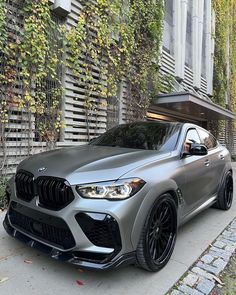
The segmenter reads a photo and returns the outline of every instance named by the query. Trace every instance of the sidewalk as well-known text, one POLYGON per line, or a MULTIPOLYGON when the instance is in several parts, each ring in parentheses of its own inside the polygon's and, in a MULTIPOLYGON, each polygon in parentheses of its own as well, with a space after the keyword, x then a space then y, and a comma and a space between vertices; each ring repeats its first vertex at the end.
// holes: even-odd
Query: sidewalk
MULTIPOLYGON (((233 258, 235 254, 236 248, 236 217, 225 230, 217 238, 209 247, 198 260, 194 263, 188 271, 181 279, 172 289, 168 294, 173 295, 182 295, 186 294, 193 295, 209 295, 215 292, 213 290, 217 285, 224 286, 225 284, 221 276, 224 270, 230 262, 233 263, 233 258)), ((229 295, 234 294, 231 286, 230 289, 226 289, 229 295)), ((234 273, 234 277, 232 281, 235 280, 235 271, 234 273)), ((236 267, 236 263, 234 267, 236 267)))
MULTIPOLYGON (((234 218, 236 214, 236 193, 231 211, 226 212, 210 208, 199 215, 182 227, 179 231, 176 247, 171 260, 163 270, 157 273, 149 273, 132 266, 113 271, 102 272, 88 271, 81 272, 76 267, 55 261, 40 253, 25 246, 19 242, 9 237, 5 232, 1 224, 0 225, 0 278, 8 278, 8 280, 0 284, 0 295, 39 295, 43 294, 48 295, 61 295, 67 293, 71 295, 77 294, 90 295, 117 295, 130 294, 141 295, 145 294, 150 295, 164 295, 180 278, 199 257, 234 218), (82 285, 75 283, 78 279, 82 285)), ((3 221, 4 214, 0 212, 0 224, 3 221)))

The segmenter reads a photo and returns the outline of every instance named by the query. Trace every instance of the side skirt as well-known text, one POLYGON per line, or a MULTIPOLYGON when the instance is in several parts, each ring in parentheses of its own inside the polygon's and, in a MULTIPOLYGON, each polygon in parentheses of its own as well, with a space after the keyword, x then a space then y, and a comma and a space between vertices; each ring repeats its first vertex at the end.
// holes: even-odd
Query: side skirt
POLYGON ((184 216, 182 220, 180 221, 179 226, 183 225, 185 223, 192 218, 204 210, 210 207, 215 203, 217 198, 217 194, 213 196, 208 200, 188 214, 184 216))

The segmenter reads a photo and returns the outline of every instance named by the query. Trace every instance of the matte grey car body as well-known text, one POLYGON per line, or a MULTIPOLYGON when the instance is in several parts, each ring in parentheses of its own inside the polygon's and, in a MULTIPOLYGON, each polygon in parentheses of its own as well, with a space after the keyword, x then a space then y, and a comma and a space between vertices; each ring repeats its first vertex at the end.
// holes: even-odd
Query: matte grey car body
POLYGON ((226 177, 232 179, 231 157, 228 150, 216 141, 213 148, 209 147, 205 155, 198 155, 184 152, 184 146, 189 130, 196 130, 201 141, 198 147, 205 142, 200 133, 207 131, 193 124, 171 123, 138 123, 137 124, 168 124, 178 127, 176 142, 173 149, 169 151, 138 149, 113 146, 104 146, 93 144, 47 152, 33 156, 25 160, 18 166, 16 176, 10 180, 8 191, 10 203, 4 223, 5 228, 9 234, 22 240, 31 246, 48 252, 52 257, 70 262, 85 267, 101 269, 118 266, 124 263, 136 263, 148 270, 154 271, 159 269, 167 263, 173 250, 175 239, 164 260, 155 267, 146 260, 152 259, 152 255, 146 253, 145 243, 150 225, 147 221, 158 199, 166 195, 174 200, 176 213, 176 228, 200 211, 214 204, 220 209, 229 209, 232 202, 232 182, 228 189, 231 197, 227 208, 221 208, 226 197, 226 177), (84 198, 78 191, 78 187, 88 184, 108 182, 113 182, 122 179, 139 179, 143 181, 142 187, 131 197, 124 199, 108 199, 84 198), (35 184, 41 176, 43 185, 41 194, 49 198, 50 193, 55 194, 57 183, 62 186, 64 190, 71 187, 73 196, 69 202, 61 207, 52 208, 41 204, 37 193, 30 192, 35 189, 35 184), (17 195, 16 181, 19 191, 34 195, 28 200, 17 195), (103 247, 100 235, 106 236, 106 230, 110 232, 103 247), (68 242, 61 245, 60 236, 64 234, 68 242), (47 238, 55 235, 54 240, 47 238), (47 177, 51 178, 46 185, 47 177), (75 241, 70 244, 70 238, 75 241), (24 173, 18 177, 17 173, 24 173), (90 228, 85 229, 88 223, 90 228), (48 237, 45 231, 49 231, 48 237), (70 231, 72 238, 68 235, 70 231), (30 186, 25 188, 26 184, 30 186))

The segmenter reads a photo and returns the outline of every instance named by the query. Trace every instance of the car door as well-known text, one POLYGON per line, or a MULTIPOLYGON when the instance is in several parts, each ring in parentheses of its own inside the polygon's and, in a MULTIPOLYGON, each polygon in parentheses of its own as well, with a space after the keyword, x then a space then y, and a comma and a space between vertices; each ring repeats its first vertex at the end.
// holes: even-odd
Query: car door
MULTIPOLYGON (((185 205, 184 214, 188 214, 202 203, 206 197, 209 178, 208 155, 204 156, 186 155, 181 159, 184 170, 186 182, 182 188, 182 193, 185 201, 185 205)), ((183 144, 183 149, 185 148, 186 142, 197 143, 201 143, 199 135, 196 128, 189 128, 186 134, 185 142, 183 144)))
POLYGON ((198 131, 201 141, 201 143, 205 145, 207 147, 208 151, 208 159, 209 163, 207 169, 208 167, 207 179, 208 177, 208 183, 206 189, 207 189, 206 198, 208 198, 212 196, 217 193, 223 175, 225 163, 225 153, 224 149, 217 141, 212 134, 203 129, 199 128, 198 131))

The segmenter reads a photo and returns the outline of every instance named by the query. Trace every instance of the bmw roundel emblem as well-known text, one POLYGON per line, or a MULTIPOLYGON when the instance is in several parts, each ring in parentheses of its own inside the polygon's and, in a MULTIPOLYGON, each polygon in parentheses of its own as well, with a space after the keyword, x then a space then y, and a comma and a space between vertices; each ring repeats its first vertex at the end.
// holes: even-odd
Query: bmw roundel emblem
POLYGON ((47 168, 46 167, 42 167, 38 169, 38 172, 43 172, 47 170, 47 168))

